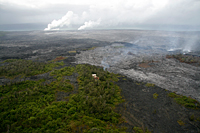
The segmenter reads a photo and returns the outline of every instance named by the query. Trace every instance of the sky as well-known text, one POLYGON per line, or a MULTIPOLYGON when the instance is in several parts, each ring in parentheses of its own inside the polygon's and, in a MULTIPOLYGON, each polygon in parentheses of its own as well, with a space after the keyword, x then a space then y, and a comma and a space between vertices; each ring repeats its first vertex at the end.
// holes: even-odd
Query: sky
POLYGON ((56 30, 69 29, 80 30, 103 29, 135 29, 139 28, 144 29, 157 29, 161 28, 170 29, 177 28, 181 29, 181 28, 191 30, 200 29, 200 0, 108 0, 42 0, 0 0, 0 28, 5 25, 9 25, 20 24, 42 24, 43 26, 41 30, 56 30))

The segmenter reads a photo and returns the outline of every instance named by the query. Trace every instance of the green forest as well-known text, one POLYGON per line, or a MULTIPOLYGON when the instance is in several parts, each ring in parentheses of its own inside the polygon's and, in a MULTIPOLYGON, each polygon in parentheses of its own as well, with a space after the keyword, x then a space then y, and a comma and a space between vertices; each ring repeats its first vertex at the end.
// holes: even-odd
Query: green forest
POLYGON ((116 105, 124 101, 121 96, 119 87, 114 83, 118 81, 118 75, 105 71, 101 68, 95 66, 87 65, 65 66, 62 61, 56 62, 57 61, 52 61, 45 63, 27 60, 5 60, 3 66, 0 67, 0 76, 12 79, 19 77, 23 78, 49 72, 54 78, 54 80, 50 82, 46 79, 34 80, 26 80, 19 82, 14 82, 0 86, 0 132, 18 132, 22 133, 35 132, 46 132, 50 133, 75 132, 105 132, 109 133, 116 132, 125 132, 126 128, 117 125, 125 121, 121 117, 121 115, 115 112, 116 105), (74 91, 74 86, 69 80, 64 77, 70 76, 74 73, 78 73, 77 81, 78 83, 78 89, 77 93, 72 93, 69 97, 65 97, 66 101, 56 101, 57 92, 69 93, 74 91), (91 74, 97 74, 99 80, 93 78, 91 74))
MULTIPOLYGON (((41 62, 29 60, 15 59, 11 59, 1 62, 0 71, 0 77, 8 79, 8 82, 0 86, 0 132, 4 133, 9 132, 23 133, 34 132, 41 133, 46 132, 51 133, 57 133, 88 132, 93 132, 100 133, 104 132, 108 133, 119 132, 126 132, 127 127, 124 126, 126 122, 119 113, 116 112, 117 105, 125 101, 121 95, 121 89, 115 84, 120 79, 126 80, 123 76, 105 71, 102 67, 98 67, 86 64, 81 64, 72 66, 68 66, 62 61, 66 58, 58 57, 56 59, 46 62, 41 62), (31 78, 29 77, 40 75, 48 72, 50 78, 31 78), (62 99, 58 100, 60 92, 66 96, 62 99), (94 78, 91 74, 96 74, 99 78, 94 78), (69 77, 73 77, 71 82, 69 77), (72 81, 74 77, 76 82, 72 81)), ((198 110, 200 109, 200 103, 194 99, 171 92, 167 95, 175 100, 175 102, 187 108, 198 110)), ((134 127, 132 130, 137 133, 148 132, 151 132, 140 127, 134 127)), ((155 88, 155 85, 150 83, 136 83, 136 85, 144 84, 144 87, 155 88)), ((197 119, 193 114, 189 120, 199 121, 199 116, 197 119)), ((154 101, 161 96, 155 93, 153 95, 154 101)), ((181 125, 183 121, 178 121, 179 125, 181 125)))

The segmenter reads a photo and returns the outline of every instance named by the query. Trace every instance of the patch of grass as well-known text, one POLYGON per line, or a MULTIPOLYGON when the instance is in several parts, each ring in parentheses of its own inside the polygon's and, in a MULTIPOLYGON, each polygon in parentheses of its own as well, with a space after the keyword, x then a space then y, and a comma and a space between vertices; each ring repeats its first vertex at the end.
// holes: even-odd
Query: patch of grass
POLYGON ((123 80, 128 80, 125 78, 123 78, 123 80))
POLYGON ((54 62, 57 61, 63 60, 67 58, 68 57, 64 57, 60 56, 58 57, 57 57, 53 60, 54 62))
POLYGON ((171 92, 172 93, 168 93, 168 96, 174 98, 179 96, 175 93, 171 92))
POLYGON ((177 122, 180 126, 184 126, 185 124, 182 120, 178 120, 177 122))
POLYGON ((76 51, 68 51, 68 53, 76 53, 76 51))
POLYGON ((134 133, 143 133, 143 130, 139 127, 135 127, 132 129, 136 132, 134 133))
POLYGON ((180 95, 178 95, 175 93, 172 92, 168 94, 168 96, 174 98, 174 99, 177 103, 182 105, 188 108, 196 109, 200 109, 200 103, 196 100, 189 97, 184 96, 180 95))
POLYGON ((155 84, 150 83, 146 83, 145 86, 148 87, 155 87, 155 84))
POLYGON ((145 131, 141 129, 143 128, 138 127, 135 127, 132 129, 136 132, 134 133, 151 133, 147 128, 145 131))
POLYGON ((140 83, 136 83, 136 85, 142 85, 140 83))
POLYGON ((154 93, 153 96, 154 99, 157 99, 158 95, 157 93, 154 93))
POLYGON ((98 47, 92 47, 87 50, 93 50, 97 48, 98 47))

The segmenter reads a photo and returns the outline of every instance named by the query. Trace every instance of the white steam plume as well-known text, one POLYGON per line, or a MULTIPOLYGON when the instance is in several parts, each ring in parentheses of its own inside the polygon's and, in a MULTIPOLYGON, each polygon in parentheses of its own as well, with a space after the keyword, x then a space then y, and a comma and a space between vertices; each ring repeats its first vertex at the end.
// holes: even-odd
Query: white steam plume
POLYGON ((85 22, 84 25, 81 26, 77 29, 79 30, 83 30, 87 28, 92 28, 99 25, 101 21, 101 19, 96 20, 98 21, 92 21, 90 20, 89 22, 85 22))
POLYGON ((200 48, 199 44, 200 40, 199 38, 200 36, 198 35, 194 35, 196 36, 193 36, 189 39, 186 41, 186 45, 183 47, 183 51, 186 52, 196 51, 199 50, 199 46, 200 48))
POLYGON ((88 5, 88 9, 81 10, 76 11, 77 14, 71 11, 68 11, 67 14, 58 20, 54 20, 49 24, 45 30, 62 29, 62 27, 69 27, 73 29, 77 28, 79 30, 83 30, 87 28, 94 28, 97 26, 105 29, 108 28, 136 28, 140 26, 147 25, 153 28, 157 28, 167 25, 199 25, 200 18, 198 12, 200 12, 200 4, 199 0, 176 0, 178 1, 170 0, 139 0, 141 1, 135 0, 120 0, 109 2, 102 0, 98 4, 94 4, 88 5), (183 14, 183 10, 186 14, 183 14), (153 27, 153 25, 157 27, 153 27))
MULTIPOLYGON (((156 6, 156 8, 148 7, 149 3, 142 2, 132 2, 130 1, 127 3, 120 0, 121 2, 113 4, 106 4, 104 3, 96 5, 90 5, 88 10, 84 11, 80 14, 76 14, 71 11, 67 11, 69 12, 59 20, 53 20, 48 26, 45 30, 52 30, 57 28, 61 28, 65 26, 74 28, 76 28, 72 26, 79 26, 78 30, 83 30, 87 28, 95 28, 96 26, 100 26, 103 28, 112 27, 116 27, 116 26, 125 24, 126 25, 130 25, 135 23, 139 23, 145 21, 146 21, 147 16, 153 14, 155 10, 154 9, 159 10, 156 6), (137 12, 141 12, 140 16, 137 12)), ((146 0, 141 0, 144 1, 148 1, 146 0)))
POLYGON ((54 30, 59 29, 59 27, 67 26, 71 26, 69 25, 74 22, 74 20, 75 22, 77 18, 78 20, 78 15, 73 13, 72 11, 68 11, 65 16, 62 17, 62 18, 58 20, 53 20, 49 25, 48 23, 48 27, 44 29, 45 31, 48 30, 54 30))

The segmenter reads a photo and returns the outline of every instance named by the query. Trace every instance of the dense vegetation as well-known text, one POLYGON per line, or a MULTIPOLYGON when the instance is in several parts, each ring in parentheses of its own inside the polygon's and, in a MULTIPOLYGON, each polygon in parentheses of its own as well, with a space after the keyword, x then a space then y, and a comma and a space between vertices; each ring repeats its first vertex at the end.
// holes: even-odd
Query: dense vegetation
MULTIPOLYGON (((94 66, 86 65, 78 65, 75 67, 65 67, 60 69, 56 69, 51 72, 51 75, 54 75, 56 79, 52 82, 47 81, 44 79, 37 81, 26 81, 4 85, 0 86, 0 132, 38 132, 60 132, 58 133, 67 132, 75 132, 79 131, 88 132, 117 132, 126 130, 117 126, 123 120, 120 115, 115 112, 114 113, 115 105, 123 101, 120 95, 120 90, 118 86, 113 83, 118 80, 117 75, 104 71, 103 68, 98 68, 94 66), (67 102, 65 101, 56 101, 56 93, 60 91, 68 93, 74 90, 74 85, 70 83, 70 81, 65 79, 64 76, 69 76, 73 74, 73 72, 77 72, 79 74, 78 81, 79 86, 78 93, 70 95, 67 102), (94 79, 92 76, 93 73, 97 74, 99 80, 94 79)), ((22 66, 22 69, 31 70, 28 74, 21 70, 19 70, 10 74, 9 70, 0 75, 10 77, 18 75, 23 75, 27 76, 50 71, 54 67, 63 63, 52 63, 54 62, 43 64, 39 63, 42 67, 37 68, 28 66, 36 66, 38 62, 27 61, 23 60, 10 60, 6 67, 10 66, 13 70, 18 69, 22 66), (20 65, 15 67, 17 61, 20 65)), ((8 70, 3 67, 0 69, 8 70)))
POLYGON ((55 78, 59 80, 60 78, 61 80, 63 76, 68 76, 72 75, 75 70, 75 68, 73 67, 63 67, 65 68, 57 69, 54 70, 50 73, 52 77, 53 75, 57 76, 55 78))
MULTIPOLYGON (((60 57, 47 63, 43 63, 24 60, 6 60, 4 65, 1 69, 12 66, 14 74, 9 75, 11 71, 4 71, 3 76, 12 77, 20 75, 27 76, 33 75, 50 71, 50 75, 55 77, 55 79, 50 81, 44 79, 32 81, 27 80, 22 82, 13 83, 0 86, 0 132, 46 132, 50 133, 59 132, 59 133, 66 132, 109 132, 125 132, 126 128, 118 125, 124 121, 120 114, 116 113, 115 110, 116 105, 124 101, 120 94, 120 88, 114 83, 118 81, 118 75, 105 71, 101 68, 89 65, 82 65, 63 67, 59 69, 54 67, 63 65, 63 62, 57 62, 60 57), (73 73, 78 73, 77 82, 78 80, 78 92, 74 90, 74 85, 65 76, 73 76, 73 73), (64 99, 67 101, 56 101, 57 93, 59 92, 70 94, 64 99), (99 80, 92 77, 92 74, 97 74, 99 80), (23 72, 20 68, 31 71, 28 73, 23 72), (34 67, 40 65, 44 67, 34 67), (16 66, 18 62, 20 65, 16 66)), ((200 109, 200 104, 194 99, 172 93, 167 94, 178 103, 186 107, 194 109, 200 109)), ((134 132, 140 133, 144 132, 140 127, 133 127, 134 132)), ((156 85, 149 83, 143 84, 147 87, 153 87, 156 85)), ((153 98, 157 100, 158 94, 154 93, 153 98)), ((145 132, 150 133, 147 129, 145 132)), ((182 124, 180 120, 178 124, 182 124)), ((127 80, 124 77, 123 80, 127 80)), ((136 84, 140 86, 140 83, 136 84)), ((191 119, 195 119, 192 116, 191 119)))
POLYGON ((6 76, 4 77, 15 78, 13 77, 21 75, 24 76, 31 76, 44 73, 51 71, 54 67, 56 67, 64 65, 64 63, 62 62, 53 62, 53 61, 45 63, 41 62, 36 62, 29 60, 24 60, 10 59, 3 62, 6 63, 4 66, 0 67, 0 76, 6 76))
POLYGON ((178 95, 175 93, 172 92, 168 94, 168 96, 174 98, 174 99, 177 103, 182 105, 188 108, 196 109, 200 109, 200 103, 196 100, 189 97, 184 96, 180 95, 178 95))
POLYGON ((66 80, 54 81, 49 84, 46 84, 44 79, 37 81, 26 81, 13 84, 0 86, 0 95, 1 99, 0 104, 1 111, 0 116, 0 122, 1 124, 0 131, 3 132, 10 130, 12 132, 49 132, 56 131, 50 128, 59 128, 59 124, 64 124, 60 121, 63 120, 67 113, 66 102, 55 102, 55 95, 58 90, 59 91, 69 92, 73 90, 73 86, 70 82, 66 80))

